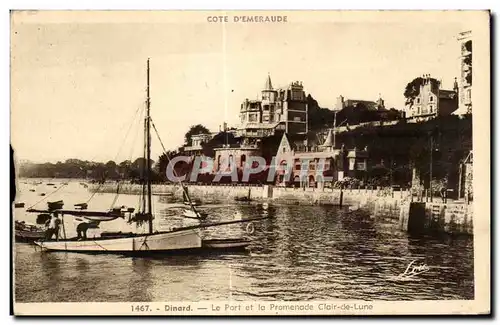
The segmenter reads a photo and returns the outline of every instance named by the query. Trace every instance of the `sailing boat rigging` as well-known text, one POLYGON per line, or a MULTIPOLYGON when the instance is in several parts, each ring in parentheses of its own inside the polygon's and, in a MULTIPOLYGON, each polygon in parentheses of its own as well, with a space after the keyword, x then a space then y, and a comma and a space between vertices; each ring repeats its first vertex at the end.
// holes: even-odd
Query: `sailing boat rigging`
MULTIPOLYGON (((243 239, 219 239, 207 240, 203 239, 201 230, 205 228, 264 219, 260 218, 212 223, 201 224, 193 226, 177 228, 167 231, 155 231, 153 225, 150 157, 151 153, 151 141, 150 134, 151 128, 149 78, 150 77, 149 58, 147 64, 147 85, 146 116, 144 121, 145 141, 144 157, 146 162, 143 166, 144 176, 142 202, 142 211, 137 212, 134 216, 135 220, 143 220, 148 222, 148 233, 102 233, 100 237, 89 239, 79 240, 75 238, 66 238, 65 231, 63 240, 43 240, 35 241, 35 244, 48 251, 60 251, 90 253, 107 253, 130 254, 170 253, 181 251, 190 251, 204 249, 239 249, 247 247, 249 242, 243 239)), ((113 220, 119 217, 123 217, 123 211, 112 210, 103 212, 83 210, 67 210, 57 209, 50 212, 62 215, 62 223, 64 227, 64 215, 79 216, 100 221, 113 220)), ((187 194, 186 188, 181 184, 183 191, 187 194)), ((36 209, 29 212, 37 212, 36 209)), ((192 209, 196 212, 192 204, 192 209)))

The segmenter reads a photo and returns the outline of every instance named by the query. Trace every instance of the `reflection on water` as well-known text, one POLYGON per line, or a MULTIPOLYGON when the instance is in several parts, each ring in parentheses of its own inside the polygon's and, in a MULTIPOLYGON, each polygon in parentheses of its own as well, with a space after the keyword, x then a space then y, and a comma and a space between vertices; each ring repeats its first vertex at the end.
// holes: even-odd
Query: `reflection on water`
MULTIPOLYGON (((451 299, 473 299, 473 259, 472 238, 443 238, 411 237, 397 229, 397 220, 390 216, 375 215, 361 211, 349 213, 334 207, 309 207, 243 203, 236 205, 214 205, 203 207, 210 215, 207 222, 231 219, 236 212, 245 217, 271 216, 273 218, 255 222, 255 232, 250 235, 246 234, 244 225, 236 224, 206 229, 206 235, 214 238, 248 236, 253 240, 249 252, 244 254, 168 256, 149 258, 132 258, 110 255, 90 255, 70 253, 43 253, 28 244, 15 244, 15 293, 17 302, 76 301, 135 301, 266 300, 321 300, 344 299, 378 300, 451 299), (431 270, 407 281, 397 278, 412 260, 427 264, 431 270)), ((155 226, 162 230, 198 222, 171 214, 172 203, 164 197, 156 197, 154 204, 156 213, 155 226)), ((76 183, 68 185, 68 189, 53 200, 63 199, 70 205, 86 199, 89 194, 76 183)), ((107 209, 114 198, 114 194, 97 194, 88 209, 107 209)), ((101 225, 101 229, 137 230, 120 220, 101 225)), ((138 201, 137 196, 123 195, 118 198, 116 205, 134 206, 138 201)), ((21 198, 29 206, 40 198, 27 190, 21 198)), ((37 216, 25 214, 18 209, 15 218, 29 220, 37 216)), ((68 234, 74 226, 66 219, 68 234)))

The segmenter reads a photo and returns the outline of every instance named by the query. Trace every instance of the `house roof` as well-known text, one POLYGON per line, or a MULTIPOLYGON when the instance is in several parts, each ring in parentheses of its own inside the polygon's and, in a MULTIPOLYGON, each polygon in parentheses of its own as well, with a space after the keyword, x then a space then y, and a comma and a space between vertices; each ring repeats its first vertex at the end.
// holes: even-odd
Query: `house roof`
POLYGON ((265 85, 264 90, 273 90, 272 85, 271 79, 269 74, 268 74, 265 85))
POLYGON ((365 105, 367 109, 372 110, 376 110, 378 105, 377 103, 373 101, 365 100, 353 99, 347 98, 346 100, 345 98, 345 102, 348 106, 350 105, 361 104, 365 105))
POLYGON ((338 151, 311 151, 309 152, 297 152, 294 154, 294 158, 332 158, 338 155, 338 151))
POLYGON ((242 125, 241 125, 239 129, 272 129, 277 127, 278 126, 280 122, 272 123, 253 123, 249 122, 251 123, 246 123, 242 125))
POLYGON ((333 136, 332 131, 333 130, 329 129, 327 136, 324 143, 321 145, 325 147, 329 147, 333 146, 333 136))

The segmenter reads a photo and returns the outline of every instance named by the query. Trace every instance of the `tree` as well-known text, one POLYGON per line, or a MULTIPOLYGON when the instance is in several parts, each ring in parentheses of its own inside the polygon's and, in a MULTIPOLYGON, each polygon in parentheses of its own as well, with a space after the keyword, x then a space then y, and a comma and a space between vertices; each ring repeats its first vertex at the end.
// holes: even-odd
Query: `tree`
POLYGON ((132 162, 129 160, 125 160, 118 165, 118 169, 119 173, 122 178, 127 179, 131 177, 131 168, 132 162))
MULTIPOLYGON (((424 84, 424 79, 421 77, 417 77, 407 84, 406 88, 405 86, 404 96, 406 99, 406 104, 409 105, 413 105, 415 98, 419 95, 420 91, 420 86, 424 84)), ((438 86, 438 80, 433 78, 429 78, 431 82, 431 84, 433 88, 438 86)))
POLYGON ((175 150, 171 150, 173 151, 168 151, 160 156, 154 168, 155 174, 156 172, 160 180, 164 181, 168 178, 166 178, 166 173, 167 167, 171 159, 172 159, 179 155, 179 152, 175 150))
POLYGON ((316 100, 309 94, 307 97, 308 111, 308 119, 309 129, 313 131, 319 130, 332 125, 334 120, 334 113, 327 108, 321 108, 316 100))
POLYGON ((192 137, 193 135, 204 134, 208 134, 211 132, 206 127, 200 124, 195 125, 191 126, 187 133, 185 135, 185 143, 187 146, 191 146, 192 144, 192 137))

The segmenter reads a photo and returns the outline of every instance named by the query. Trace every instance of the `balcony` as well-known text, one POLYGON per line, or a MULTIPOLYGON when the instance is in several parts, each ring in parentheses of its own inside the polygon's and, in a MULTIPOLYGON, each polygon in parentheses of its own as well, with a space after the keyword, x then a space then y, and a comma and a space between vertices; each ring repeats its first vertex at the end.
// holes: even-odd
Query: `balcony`
POLYGON ((203 149, 201 145, 196 145, 192 146, 185 146, 184 149, 185 152, 190 151, 198 151, 203 149))

